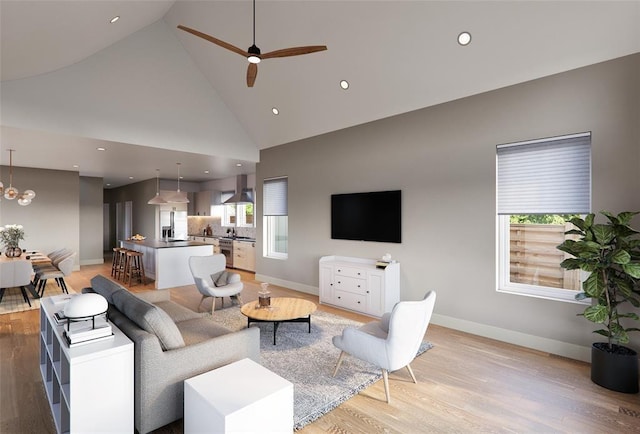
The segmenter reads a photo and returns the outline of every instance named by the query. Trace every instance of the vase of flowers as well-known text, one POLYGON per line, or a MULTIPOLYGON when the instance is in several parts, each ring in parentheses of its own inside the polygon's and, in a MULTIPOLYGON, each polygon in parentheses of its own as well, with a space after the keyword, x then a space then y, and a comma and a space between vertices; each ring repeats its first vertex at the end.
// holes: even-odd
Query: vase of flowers
POLYGON ((7 257, 18 257, 22 254, 22 250, 19 246, 19 242, 24 239, 24 230, 22 225, 7 225, 3 227, 0 227, 0 242, 4 246, 5 250, 4 250, 7 257))

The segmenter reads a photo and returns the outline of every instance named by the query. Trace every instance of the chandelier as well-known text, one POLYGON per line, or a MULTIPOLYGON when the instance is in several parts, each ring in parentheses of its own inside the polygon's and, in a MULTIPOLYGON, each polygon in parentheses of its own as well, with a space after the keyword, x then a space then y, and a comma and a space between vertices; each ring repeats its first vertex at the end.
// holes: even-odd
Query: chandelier
POLYGON ((18 204, 22 206, 26 206, 30 204, 32 200, 36 195, 33 190, 25 190, 21 195, 19 192, 12 184, 13 171, 12 160, 12 153, 16 150, 9 149, 10 154, 9 179, 9 187, 5 189, 3 184, 0 180, 0 196, 4 194, 4 197, 9 200, 18 199, 18 204))

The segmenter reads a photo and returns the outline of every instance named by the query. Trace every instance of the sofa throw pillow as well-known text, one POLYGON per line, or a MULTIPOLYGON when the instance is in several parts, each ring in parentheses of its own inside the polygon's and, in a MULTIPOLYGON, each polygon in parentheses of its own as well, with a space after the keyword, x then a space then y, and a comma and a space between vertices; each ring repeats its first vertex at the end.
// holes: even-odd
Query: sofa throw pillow
POLYGON ((184 347, 185 343, 181 334, 177 327, 166 312, 154 305, 143 300, 126 290, 113 294, 113 303, 115 307, 127 317, 141 328, 150 333, 154 334, 159 340, 163 350, 169 350, 184 347))
POLYGON ((213 282, 216 287, 225 286, 228 284, 228 279, 229 273, 226 271, 220 271, 222 272, 215 273, 211 275, 211 278, 213 282))

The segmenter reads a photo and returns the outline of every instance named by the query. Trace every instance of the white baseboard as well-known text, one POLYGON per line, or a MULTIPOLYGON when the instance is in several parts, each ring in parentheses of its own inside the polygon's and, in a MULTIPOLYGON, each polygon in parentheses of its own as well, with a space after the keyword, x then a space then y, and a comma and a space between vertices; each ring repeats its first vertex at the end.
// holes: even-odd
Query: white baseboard
POLYGON ((309 294, 315 295, 319 295, 319 288, 295 282, 289 281, 260 274, 256 274, 255 279, 259 281, 266 282, 298 291, 309 294))
POLYGON ((103 264, 104 262, 104 258, 98 258, 94 259, 85 259, 80 261, 80 265, 83 266, 88 265, 92 265, 103 264))
POLYGON ((433 313, 431 323, 441 326, 492 339, 569 358, 586 362, 590 362, 591 358, 591 348, 569 343, 541 337, 510 330, 464 320, 433 313))
MULTIPOLYGON (((587 347, 510 330, 433 313, 431 323, 448 328, 532 349, 590 363, 591 357, 591 348, 587 347)), ((268 276, 256 274, 255 279, 313 295, 319 295, 319 288, 268 276)))

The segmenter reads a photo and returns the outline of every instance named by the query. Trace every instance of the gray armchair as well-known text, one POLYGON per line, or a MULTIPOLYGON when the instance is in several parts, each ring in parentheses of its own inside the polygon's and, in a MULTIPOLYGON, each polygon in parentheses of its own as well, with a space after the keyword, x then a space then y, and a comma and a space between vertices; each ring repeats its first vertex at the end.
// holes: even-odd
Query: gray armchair
POLYGON ((397 303, 391 312, 384 314, 380 321, 369 322, 359 328, 349 327, 344 329, 342 335, 333 337, 333 344, 342 351, 337 362, 333 375, 335 377, 346 353, 380 367, 382 371, 387 403, 391 403, 388 382, 388 372, 406 367, 414 383, 418 383, 409 364, 415 357, 426 332, 434 307, 436 296, 435 292, 429 291, 422 301, 405 301, 397 303))
POLYGON ((240 293, 244 287, 239 274, 226 271, 226 260, 224 254, 216 254, 208 256, 194 256, 189 258, 189 266, 196 286, 202 297, 199 307, 206 297, 213 297, 212 308, 212 315, 215 310, 215 298, 221 298, 225 297, 236 298, 241 304, 240 293))

